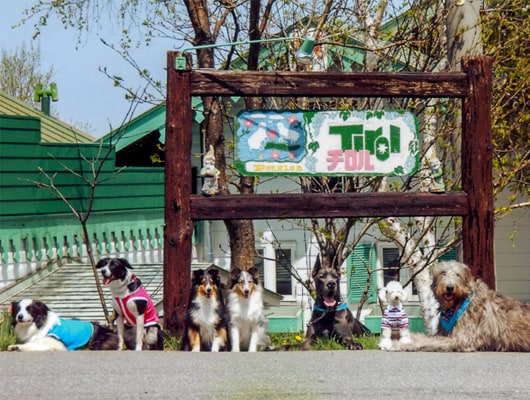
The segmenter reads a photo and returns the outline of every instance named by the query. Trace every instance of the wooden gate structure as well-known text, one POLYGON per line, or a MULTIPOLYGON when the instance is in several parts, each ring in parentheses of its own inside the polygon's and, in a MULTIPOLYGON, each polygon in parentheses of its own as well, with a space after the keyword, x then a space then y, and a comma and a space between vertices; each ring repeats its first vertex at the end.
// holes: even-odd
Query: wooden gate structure
POLYGON ((181 334, 189 296, 193 221, 202 220, 308 218, 329 217, 447 216, 462 216, 463 261, 470 266, 474 275, 483 279, 491 288, 495 288, 494 251, 494 211, 492 191, 492 141, 491 120, 492 58, 481 56, 466 57, 462 64, 462 72, 418 73, 349 73, 192 70, 189 58, 187 70, 175 70, 175 60, 179 53, 170 50, 167 55, 167 97, 165 165, 164 301, 164 326, 173 334, 181 334), (350 97, 462 98, 462 139, 461 158, 462 190, 439 194, 413 192, 403 193, 344 193, 336 194, 314 193, 286 194, 222 195, 208 197, 192 194, 191 157, 193 112, 191 102, 191 96, 350 97))

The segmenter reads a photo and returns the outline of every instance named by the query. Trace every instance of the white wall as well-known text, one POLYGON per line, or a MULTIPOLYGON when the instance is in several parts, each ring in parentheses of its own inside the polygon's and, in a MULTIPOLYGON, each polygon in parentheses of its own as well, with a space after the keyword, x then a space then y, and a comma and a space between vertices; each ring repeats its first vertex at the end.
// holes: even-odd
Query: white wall
POLYGON ((504 295, 510 296, 523 301, 530 302, 530 209, 519 209, 514 211, 497 222, 495 229, 495 255, 497 286, 497 290, 504 295))

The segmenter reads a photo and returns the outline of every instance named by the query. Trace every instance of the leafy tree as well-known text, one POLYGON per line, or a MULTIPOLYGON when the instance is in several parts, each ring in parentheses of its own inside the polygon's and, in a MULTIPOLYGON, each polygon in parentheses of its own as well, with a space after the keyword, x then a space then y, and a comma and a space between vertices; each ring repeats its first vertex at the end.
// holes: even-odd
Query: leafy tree
POLYGON ((530 5, 528 0, 485 1, 483 16, 483 36, 485 53, 495 57, 494 80, 492 112, 495 150, 494 166, 495 170, 494 187, 496 195, 507 188, 513 195, 509 197, 509 204, 504 204, 496 211, 500 215, 514 208, 530 207, 530 79, 530 66, 528 59, 530 44, 530 5))
POLYGON ((48 87, 54 74, 53 66, 46 71, 41 72, 42 65, 40 47, 31 45, 29 49, 28 50, 25 44, 11 52, 3 49, 1 52, 0 67, 0 90, 25 102, 31 104, 36 108, 38 104, 33 99, 36 84, 41 84, 44 88, 48 87))

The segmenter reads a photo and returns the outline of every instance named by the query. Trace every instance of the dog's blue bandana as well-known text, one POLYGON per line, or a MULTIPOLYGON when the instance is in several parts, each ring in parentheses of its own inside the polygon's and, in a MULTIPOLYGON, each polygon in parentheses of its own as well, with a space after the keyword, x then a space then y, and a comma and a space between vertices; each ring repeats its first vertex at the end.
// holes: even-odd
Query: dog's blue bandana
POLYGON ((471 292, 464 302, 456 309, 450 309, 441 313, 440 318, 440 322, 442 326, 446 331, 446 332, 450 333, 454 326, 456 324, 460 317, 465 311, 469 305, 474 294, 474 292, 471 292))
POLYGON ((348 307, 347 303, 341 303, 335 308, 324 308, 318 307, 315 303, 314 308, 315 311, 324 312, 338 311, 347 309, 348 307))
POLYGON ((68 350, 76 350, 87 345, 92 336, 93 330, 93 324, 87 321, 63 319, 61 317, 48 333, 48 335, 60 340, 68 350))

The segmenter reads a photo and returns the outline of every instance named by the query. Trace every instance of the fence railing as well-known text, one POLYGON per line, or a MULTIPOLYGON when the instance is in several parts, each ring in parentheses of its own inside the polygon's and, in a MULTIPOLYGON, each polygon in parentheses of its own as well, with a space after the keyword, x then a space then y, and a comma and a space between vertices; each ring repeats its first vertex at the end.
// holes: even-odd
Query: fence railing
MULTIPOLYGON (((13 283, 53 263, 64 260, 72 260, 84 263, 89 263, 87 247, 82 238, 82 234, 74 232, 50 234, 49 231, 41 235, 37 234, 14 235, 8 239, 0 240, 0 289, 13 283)), ((132 265, 143 263, 163 263, 163 236, 162 225, 154 226, 130 227, 122 229, 90 229, 90 246, 95 259, 106 257, 120 257, 127 258, 132 265)))

